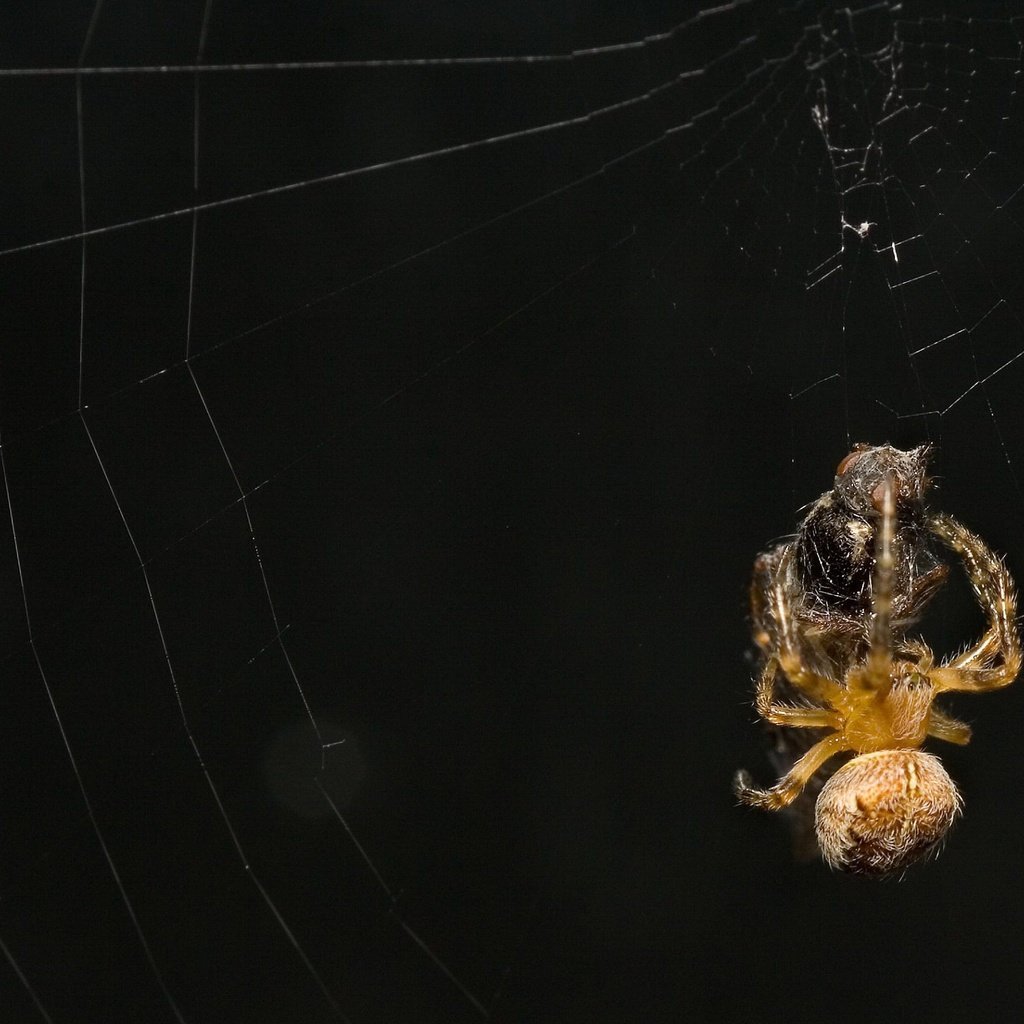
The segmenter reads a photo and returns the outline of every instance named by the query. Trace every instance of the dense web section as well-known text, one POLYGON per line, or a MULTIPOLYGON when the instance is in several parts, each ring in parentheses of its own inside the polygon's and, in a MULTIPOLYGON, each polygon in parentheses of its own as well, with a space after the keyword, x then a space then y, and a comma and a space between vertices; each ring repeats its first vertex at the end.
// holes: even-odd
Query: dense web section
MULTIPOLYGON (((676 574, 686 551, 642 552, 628 524, 652 520, 691 536, 673 459, 703 438, 735 466, 765 468, 775 519, 753 509, 721 590, 705 579, 695 603, 743 646, 742 615, 730 589, 854 441, 935 442, 944 454, 950 498, 985 535, 1023 510, 1024 433, 1016 425, 1024 371, 1022 54, 1024 21, 1011 4, 733 2, 707 7, 656 3, 617 13, 556 4, 323 5, 133 5, 101 0, 54 20, 11 14, 0 84, 10 162, 0 260, 5 280, 0 453, 5 496, 0 921, 5 1020, 589 1020, 638 949, 691 950, 715 910, 684 878, 709 870, 699 834, 721 811, 673 783, 695 770, 666 731, 645 735, 631 703, 659 704, 684 653, 657 647, 687 603, 686 587, 631 590, 635 576, 676 574), (667 793, 687 808, 678 824, 653 826, 667 793), (628 779, 613 799, 588 762, 628 779), (603 676, 634 680, 611 699, 597 697, 603 676), (762 428, 735 421, 740 406, 762 417, 762 428), (611 613, 593 593, 622 597, 611 613)), ((658 1015, 687 989, 657 976, 645 996, 658 1015)), ((733 500, 725 482, 702 499, 711 520, 733 500)), ((718 693, 706 712, 725 723, 738 705, 718 693)), ((723 662, 742 693, 745 670, 723 662)))

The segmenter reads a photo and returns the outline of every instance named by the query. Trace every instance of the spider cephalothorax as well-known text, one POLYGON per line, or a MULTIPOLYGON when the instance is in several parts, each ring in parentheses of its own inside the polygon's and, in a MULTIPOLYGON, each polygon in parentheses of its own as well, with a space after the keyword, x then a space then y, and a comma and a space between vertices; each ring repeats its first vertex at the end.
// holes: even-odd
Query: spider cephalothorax
MULTIPOLYGON (((760 622, 758 641, 767 655, 754 700, 759 715, 780 730, 809 730, 815 740, 774 788, 755 790, 745 772, 737 773, 735 789, 742 802, 776 811, 790 805, 832 757, 854 754, 822 787, 815 804, 815 831, 822 854, 834 866, 859 873, 881 875, 899 871, 937 846, 960 811, 960 794, 937 758, 919 749, 928 736, 963 745, 970 741, 970 727, 948 716, 933 703, 938 694, 951 691, 981 692, 1010 684, 1018 673, 1021 661, 1013 583, 1006 568, 981 539, 946 515, 927 515, 923 528, 959 557, 989 623, 985 635, 974 647, 937 665, 927 645, 893 630, 894 613, 902 598, 907 608, 915 577, 900 576, 895 567, 908 564, 908 554, 899 552, 898 494, 906 487, 891 467, 866 491, 878 510, 871 537, 872 565, 869 612, 858 618, 840 614, 848 653, 841 672, 831 673, 821 665, 835 666, 837 657, 807 658, 807 632, 818 632, 812 649, 826 650, 828 619, 795 615, 791 606, 804 597, 793 585, 796 544, 777 548, 769 569, 755 570, 755 626, 760 622), (776 689, 780 670, 797 700, 779 702, 776 689), (859 638, 851 641, 850 622, 858 626, 859 638)), ((852 460, 865 455, 861 448, 840 464, 840 479, 852 460)))

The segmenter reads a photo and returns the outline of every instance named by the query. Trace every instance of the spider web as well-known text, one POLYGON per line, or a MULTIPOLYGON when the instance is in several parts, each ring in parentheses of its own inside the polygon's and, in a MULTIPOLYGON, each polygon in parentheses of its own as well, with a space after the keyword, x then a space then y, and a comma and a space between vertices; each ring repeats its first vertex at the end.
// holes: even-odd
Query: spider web
MULTIPOLYGON (((0 444, 5 497, 0 922, 5 1020, 405 1021, 674 1019, 682 1002, 718 1020, 765 1012, 766 973, 745 961, 769 939, 735 896, 779 869, 751 864, 749 826, 720 798, 748 732, 736 709, 745 684, 742 585, 754 553, 789 528, 853 441, 934 442, 942 454, 943 502, 1016 561, 1024 451, 1017 406, 1023 375, 1021 64, 1024 21, 1009 4, 731 2, 715 6, 423 5, 124 4, 103 0, 57 14, 8 12, 0 84, 10 161, 0 259, 5 279, 0 444), (704 984, 724 964, 743 971, 743 985, 704 984)), ((1011 772, 1012 734, 995 731, 992 764, 1011 772)), ((1011 861, 1016 825, 996 845, 1011 861)))

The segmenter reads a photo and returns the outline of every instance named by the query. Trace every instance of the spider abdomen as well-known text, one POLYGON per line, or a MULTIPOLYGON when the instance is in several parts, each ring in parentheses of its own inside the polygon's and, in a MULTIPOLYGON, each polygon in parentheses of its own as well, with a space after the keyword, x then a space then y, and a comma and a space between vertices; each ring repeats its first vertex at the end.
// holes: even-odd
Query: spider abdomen
POLYGON ((881 876, 900 871, 938 846, 959 814, 962 802, 957 788, 937 757, 917 749, 875 751, 852 758, 832 776, 819 794, 815 809, 815 828, 823 856, 832 867, 852 873, 881 876))

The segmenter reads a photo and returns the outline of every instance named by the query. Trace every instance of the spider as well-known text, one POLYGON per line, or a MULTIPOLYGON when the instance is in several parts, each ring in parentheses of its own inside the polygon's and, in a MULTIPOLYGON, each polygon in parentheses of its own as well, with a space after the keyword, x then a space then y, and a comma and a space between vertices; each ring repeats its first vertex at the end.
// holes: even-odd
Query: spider
MULTIPOLYGON (((926 500, 932 484, 927 471, 932 449, 926 446, 904 451, 885 445, 858 444, 838 465, 833 488, 812 503, 795 536, 756 559, 750 593, 754 637, 767 661, 778 647, 777 629, 768 609, 773 588, 782 584, 805 668, 841 681, 852 664, 863 659, 867 648, 867 622, 871 612, 871 578, 874 567, 875 529, 879 518, 876 495, 887 472, 892 474, 896 484, 896 554, 893 570, 893 609, 891 627, 894 644, 898 645, 948 577, 948 567, 938 561, 932 549, 935 539, 929 530, 926 500)), ((821 851, 815 834, 814 807, 818 793, 848 753, 822 766, 784 813, 790 824, 795 858, 804 862, 818 857, 821 851)), ((766 724, 772 742, 767 754, 780 777, 825 733, 817 729, 792 729, 766 724)), ((776 691, 780 698, 805 702, 806 696, 777 674, 776 691)))
MULTIPOLYGON (((821 730, 820 736, 772 789, 756 790, 745 772, 736 773, 734 789, 741 802, 775 811, 789 806, 828 761, 840 754, 855 754, 823 785, 815 804, 815 831, 822 854, 830 866, 856 873, 881 876, 897 872, 937 847, 960 812, 961 796, 938 758, 919 749, 928 736, 962 745, 970 741, 970 728, 934 706, 936 694, 953 691, 982 692, 1007 686, 1016 678, 1021 665, 1014 587, 1007 569, 980 538, 946 515, 927 517, 926 529, 959 557, 989 625, 981 640, 962 654, 938 663, 924 641, 904 639, 893 620, 900 611, 913 615, 937 584, 916 587, 899 573, 917 554, 898 550, 897 504, 905 486, 898 473, 890 466, 870 492, 878 524, 872 533, 873 561, 869 611, 859 622, 860 643, 852 645, 840 680, 807 661, 801 633, 809 624, 793 615, 788 584, 799 549, 796 544, 779 548, 769 579, 762 580, 760 618, 764 633, 757 642, 771 645, 756 689, 755 706, 762 719, 786 730, 821 730), (787 703, 776 699, 776 681, 779 669, 803 703, 787 703)), ((839 623, 848 632, 857 617, 839 616, 839 623)), ((810 628, 827 629, 827 615, 810 628)))

